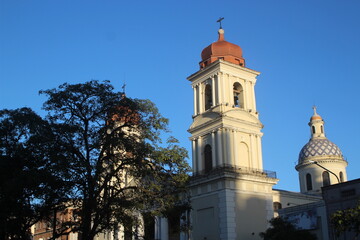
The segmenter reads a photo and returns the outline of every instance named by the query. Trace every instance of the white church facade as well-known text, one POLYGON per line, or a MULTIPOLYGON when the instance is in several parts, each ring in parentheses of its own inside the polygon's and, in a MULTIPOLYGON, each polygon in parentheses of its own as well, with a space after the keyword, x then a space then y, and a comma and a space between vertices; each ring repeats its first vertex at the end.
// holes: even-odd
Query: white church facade
MULTIPOLYGON (((319 240, 329 240, 328 213, 326 207, 326 200, 333 204, 332 212, 337 208, 342 199, 331 202, 333 196, 327 192, 328 198, 323 201, 322 188, 329 188, 328 192, 339 190, 332 185, 347 181, 346 167, 348 162, 344 160, 341 150, 325 136, 324 120, 315 110, 309 121, 310 139, 300 151, 298 162, 295 168, 298 172, 300 192, 294 192, 273 188, 279 180, 274 171, 263 170, 262 147, 263 125, 260 120, 256 105, 255 85, 260 72, 247 68, 240 47, 225 40, 224 31, 221 27, 218 32, 218 40, 204 49, 201 54, 200 69, 188 77, 193 91, 193 121, 188 131, 191 135, 190 139, 192 148, 192 174, 189 190, 192 210, 182 217, 180 221, 190 222, 190 230, 171 235, 171 225, 166 218, 157 217, 149 224, 154 227, 153 233, 145 238, 145 220, 140 216, 141 224, 126 236, 123 227, 96 236, 96 240, 146 239, 163 240, 261 240, 259 233, 265 231, 269 226, 268 222, 272 217, 283 216, 296 223, 297 227, 309 230, 316 234, 319 240)), ((78 235, 74 233, 69 239, 78 239, 78 235)), ((346 191, 350 192, 353 186, 349 183, 346 191)), ((356 186, 360 190, 359 181, 355 181, 356 186)), ((39 236, 34 236, 34 239, 46 239, 39 236)))
POLYGON ((194 106, 193 122, 188 130, 191 134, 193 175, 190 187, 192 209, 191 214, 191 221, 192 229, 189 238, 199 240, 210 240, 261 239, 259 233, 264 231, 269 227, 268 221, 279 214, 303 222, 298 226, 311 230, 318 235, 319 239, 328 239, 326 234, 327 228, 325 209, 321 194, 321 187, 340 182, 347 181, 346 169, 347 163, 344 159, 339 148, 325 137, 324 122, 314 109, 314 114, 311 118, 309 124, 311 135, 310 141, 301 149, 296 169, 299 173, 300 193, 273 189, 278 180, 275 172, 263 170, 261 131, 263 127, 256 106, 255 84, 260 73, 246 67, 241 48, 225 40, 224 31, 221 27, 218 32, 219 36, 218 40, 204 49, 201 54, 200 70, 188 77, 193 90, 194 106), (304 218, 304 213, 310 209, 314 210, 312 215, 304 218))

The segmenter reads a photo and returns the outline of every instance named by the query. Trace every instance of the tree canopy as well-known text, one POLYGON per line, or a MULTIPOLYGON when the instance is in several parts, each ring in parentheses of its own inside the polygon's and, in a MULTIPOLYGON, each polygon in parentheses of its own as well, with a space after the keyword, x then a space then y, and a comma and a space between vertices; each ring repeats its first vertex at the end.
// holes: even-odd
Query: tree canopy
MULTIPOLYGON (((71 206, 74 217, 66 221, 54 223, 57 227, 53 237, 63 234, 68 234, 68 230, 81 233, 82 239, 93 239, 95 235, 101 232, 116 229, 119 225, 132 226, 138 224, 138 216, 144 213, 155 215, 166 214, 172 207, 187 207, 186 188, 189 168, 186 162, 187 151, 178 145, 177 139, 170 137, 164 144, 161 140, 162 134, 167 131, 168 119, 162 117, 155 105, 150 100, 130 99, 120 92, 115 92, 110 82, 90 81, 82 84, 65 84, 53 89, 39 91, 48 97, 42 108, 47 112, 46 118, 42 118, 29 109, 5 110, 1 112, 0 146, 1 164, 6 164, 13 181, 20 181, 17 172, 29 169, 27 178, 37 179, 29 188, 32 192, 22 195, 26 204, 17 201, 18 196, 3 197, 9 189, 2 183, 0 195, 6 206, 17 203, 23 210, 27 203, 34 214, 38 212, 34 207, 38 205, 51 212, 71 206), (23 165, 13 166, 13 159, 18 159, 23 165), (17 119, 18 115, 25 112, 28 116, 17 119), (39 179, 31 174, 41 175, 39 179), (51 186, 51 192, 44 191, 51 186), (5 129, 8 122, 11 126, 5 129), (42 172, 33 171, 34 168, 42 172), (14 121, 20 121, 20 125, 14 121)), ((17 190, 23 193, 27 186, 17 186, 17 190)), ((45 211, 38 217, 50 216, 49 211, 45 211)), ((12 217, 7 213, 3 213, 13 219, 18 218, 14 212, 12 217)), ((33 222, 39 219, 29 215, 33 222)), ((9 221, 5 219, 5 232, 7 225, 9 221)), ((24 180, 26 184, 32 183, 24 180)))
POLYGON ((337 211, 331 215, 330 220, 331 223, 335 230, 336 235, 339 236, 343 233, 348 232, 353 232, 356 238, 353 239, 357 239, 360 234, 360 200, 357 205, 355 207, 337 211))
POLYGON ((311 233, 307 230, 300 230, 296 228, 293 224, 285 219, 280 217, 275 217, 277 218, 272 218, 269 222, 271 226, 272 227, 268 228, 265 232, 260 233, 260 236, 265 240, 287 240, 289 239, 294 240, 316 240, 317 238, 316 236, 311 233))

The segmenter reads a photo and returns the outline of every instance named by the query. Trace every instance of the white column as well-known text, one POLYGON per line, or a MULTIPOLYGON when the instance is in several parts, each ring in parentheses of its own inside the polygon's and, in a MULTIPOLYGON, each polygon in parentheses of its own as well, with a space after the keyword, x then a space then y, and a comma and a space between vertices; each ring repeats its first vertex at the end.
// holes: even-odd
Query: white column
POLYGON ((221 76, 221 82, 222 98, 222 103, 225 103, 226 101, 225 95, 226 97, 225 90, 225 78, 223 73, 218 74, 221 76))
POLYGON ((257 156, 258 154, 257 159, 257 168, 261 169, 262 171, 263 167, 262 157, 261 144, 261 139, 260 135, 256 135, 257 145, 257 152, 258 152, 257 156))
POLYGON ((212 93, 212 106, 216 106, 217 105, 216 100, 216 96, 215 92, 216 90, 215 85, 215 81, 214 76, 211 77, 212 93))
POLYGON ((154 238, 157 239, 161 239, 161 218, 157 216, 155 218, 155 224, 154 228, 155 228, 154 234, 154 238))
POLYGON ((256 152, 256 147, 254 143, 254 135, 252 134, 251 133, 249 137, 250 139, 250 143, 249 156, 249 160, 248 167, 253 168, 255 168, 253 163, 255 158, 256 158, 257 153, 256 152))
POLYGON ((160 218, 161 226, 161 235, 160 233, 161 238, 159 239, 164 240, 168 240, 169 235, 168 232, 168 219, 166 218, 160 218))
POLYGON ((237 136, 238 132, 236 131, 234 131, 233 136, 233 141, 234 157, 234 165, 236 165, 236 167, 239 163, 239 154, 238 145, 239 145, 237 136))
POLYGON ((232 95, 233 97, 232 83, 230 75, 228 73, 227 78, 227 84, 226 82, 227 90, 227 101, 229 104, 229 106, 232 106, 233 104, 232 95))
POLYGON ((216 75, 217 89, 217 99, 218 97, 217 101, 219 105, 220 104, 222 103, 222 95, 221 93, 222 89, 220 79, 220 74, 218 74, 216 75))
POLYGON ((214 169, 216 166, 216 143, 215 138, 215 134, 214 130, 211 134, 212 148, 212 165, 214 169))
POLYGON ((230 129, 228 129, 227 134, 227 141, 228 157, 228 161, 231 166, 234 166, 233 152, 232 137, 232 130, 230 129))
POLYGON ((193 101, 194 107, 194 115, 197 115, 197 111, 198 113, 197 108, 197 98, 196 94, 197 96, 196 90, 197 92, 196 87, 197 86, 193 86, 193 99, 194 103, 193 101))
POLYGON ((200 172, 204 170, 203 168, 202 153, 202 140, 200 136, 197 140, 197 171, 200 172))
POLYGON ((192 163, 193 173, 196 173, 198 169, 197 166, 196 151, 196 140, 194 139, 190 140, 192 141, 192 163))
POLYGON ((254 107, 252 107, 254 112, 256 112, 256 105, 255 90, 254 88, 255 86, 256 85, 251 82, 251 89, 253 104, 252 102, 253 106, 254 107))
POLYGON ((197 84, 197 112, 199 115, 202 111, 202 93, 201 84, 197 84))
POLYGON ((254 110, 252 106, 251 105, 252 100, 251 102, 250 100, 252 96, 251 90, 250 92, 249 89, 249 81, 245 80, 244 83, 243 93, 244 99, 244 103, 242 104, 244 104, 243 108, 247 110, 250 109, 254 110))
POLYGON ((225 139, 226 143, 226 163, 231 166, 232 166, 231 151, 231 131, 228 129, 224 129, 226 130, 225 134, 226 132, 226 141, 225 139))
POLYGON ((223 74, 222 82, 223 82, 224 95, 224 99, 225 103, 229 103, 228 85, 229 79, 229 75, 227 74, 223 74))
POLYGON ((217 156, 217 165, 221 167, 224 163, 223 154, 222 136, 222 132, 221 129, 218 129, 217 132, 217 144, 216 148, 217 148, 216 152, 218 153, 217 156))

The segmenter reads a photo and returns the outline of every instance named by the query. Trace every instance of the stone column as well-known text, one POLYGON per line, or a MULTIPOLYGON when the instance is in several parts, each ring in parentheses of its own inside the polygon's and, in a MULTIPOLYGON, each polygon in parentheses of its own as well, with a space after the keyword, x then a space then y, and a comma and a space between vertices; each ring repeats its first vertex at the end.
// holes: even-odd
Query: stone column
POLYGON ((227 164, 231 166, 233 165, 232 162, 232 156, 231 152, 232 154, 231 138, 231 130, 227 129, 226 130, 226 141, 227 157, 227 161, 226 159, 227 164))
POLYGON ((167 240, 169 239, 168 228, 168 219, 157 216, 156 218, 155 216, 155 233, 154 235, 155 239, 160 240, 167 240))
POLYGON ((253 106, 252 109, 255 113, 256 111, 256 105, 255 90, 254 88, 255 86, 256 85, 251 82, 250 86, 251 84, 251 89, 253 104, 252 102, 253 106))
POLYGON ((197 105, 197 95, 196 90, 197 92, 197 87, 195 86, 193 86, 193 93, 194 107, 194 115, 197 115, 198 114, 197 105))
POLYGON ((221 167, 224 165, 223 151, 221 150, 223 150, 222 137, 222 129, 218 129, 216 133, 217 133, 217 138, 216 136, 217 142, 216 148, 217 156, 217 165, 221 167))
POLYGON ((249 135, 250 140, 249 155, 249 163, 248 167, 251 168, 255 168, 254 165, 254 161, 256 158, 257 153, 256 152, 256 147, 254 141, 254 135, 252 134, 249 135))
POLYGON ((161 218, 161 238, 159 239, 163 240, 167 240, 169 239, 168 228, 168 219, 166 218, 161 218))
POLYGON ((220 79, 220 77, 218 73, 215 77, 216 77, 217 87, 217 96, 218 94, 217 99, 218 97, 217 101, 219 105, 220 104, 223 102, 222 99, 222 92, 221 94, 222 89, 220 79))
POLYGON ((201 137, 198 137, 197 142, 197 164, 198 162, 197 167, 197 171, 200 172, 204 170, 203 166, 202 155, 202 141, 201 137))
POLYGON ((195 139, 191 139, 192 143, 192 161, 193 173, 196 173, 198 170, 197 164, 196 149, 196 141, 195 139))
POLYGON ((199 107, 198 112, 199 114, 203 112, 204 111, 203 104, 204 106, 204 102, 203 89, 202 84, 198 84, 198 96, 197 100, 198 98, 199 107))
POLYGON ((261 137, 260 135, 256 135, 257 145, 257 168, 262 170, 263 168, 262 156, 261 143, 261 137))
POLYGON ((239 165, 239 153, 238 146, 239 144, 237 134, 239 133, 235 130, 234 129, 233 136, 233 141, 234 157, 234 164, 235 166, 239 165))
POLYGON ((219 74, 221 79, 221 84, 220 86, 222 90, 222 103, 225 103, 226 102, 225 95, 226 97, 225 90, 225 79, 224 74, 221 73, 219 74))
POLYGON ((214 130, 211 134, 212 150, 212 165, 214 169, 216 166, 216 145, 215 132, 214 130))
POLYGON ((215 85, 215 81, 214 76, 211 77, 212 93, 212 106, 216 106, 217 104, 216 100, 216 96, 215 92, 216 90, 215 85))
POLYGON ((245 80, 244 82, 243 95, 243 102, 244 100, 243 107, 245 109, 253 109, 253 107, 251 105, 251 100, 250 102, 251 96, 252 95, 250 90, 249 89, 249 81, 245 80))

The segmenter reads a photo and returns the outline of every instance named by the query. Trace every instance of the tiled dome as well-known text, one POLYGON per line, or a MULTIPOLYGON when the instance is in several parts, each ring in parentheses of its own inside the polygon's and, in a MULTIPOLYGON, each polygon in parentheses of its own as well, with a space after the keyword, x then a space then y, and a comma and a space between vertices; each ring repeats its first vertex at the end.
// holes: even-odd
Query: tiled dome
POLYGON ((301 150, 299 154, 299 158, 298 160, 299 164, 303 162, 304 160, 312 157, 321 156, 327 156, 338 157, 343 158, 342 153, 338 146, 333 143, 324 137, 323 139, 311 139, 301 150))

